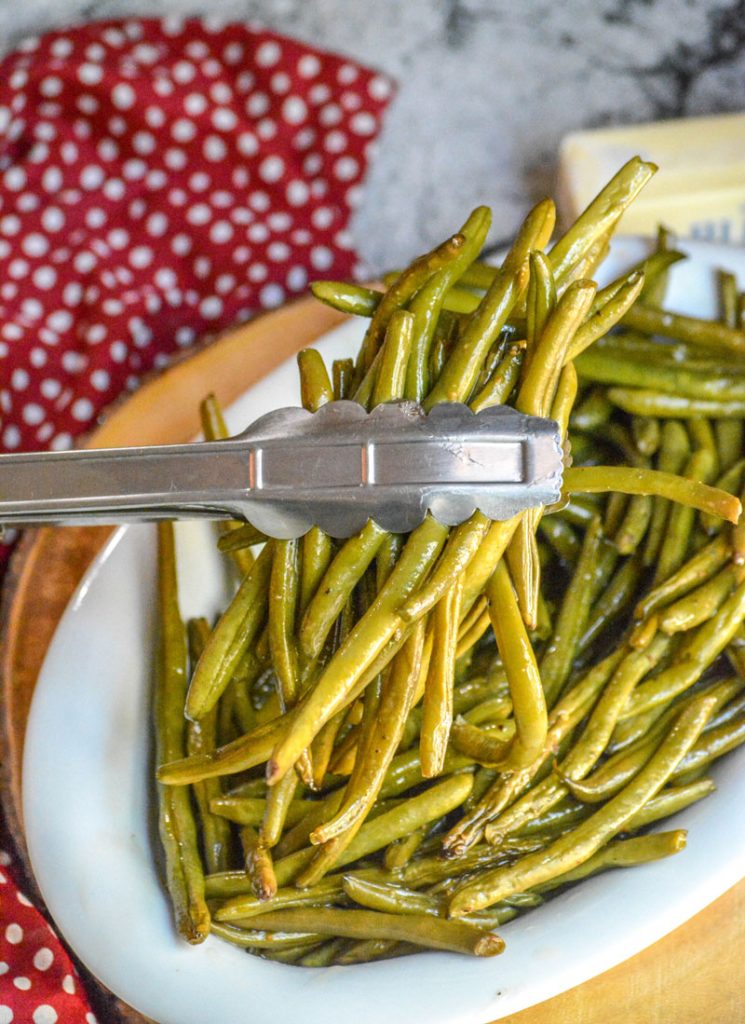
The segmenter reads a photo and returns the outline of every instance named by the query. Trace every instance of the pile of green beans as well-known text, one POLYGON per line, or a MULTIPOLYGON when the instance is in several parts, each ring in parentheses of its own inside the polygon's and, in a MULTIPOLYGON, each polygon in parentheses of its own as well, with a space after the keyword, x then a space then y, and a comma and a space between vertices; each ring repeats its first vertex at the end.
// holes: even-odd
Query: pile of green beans
MULTIPOLYGON (((456 234, 375 289, 328 281, 312 286, 319 300, 370 320, 358 356, 326 366, 316 350, 299 354, 302 402, 312 412, 333 399, 353 399, 367 407, 405 397, 430 408, 439 401, 466 401, 475 411, 501 402, 557 421, 571 455, 562 502, 495 523, 478 512, 452 530, 429 517, 408 536, 388 534, 371 521, 354 537, 338 542, 314 527, 301 540, 269 540, 248 524, 223 528, 218 544, 238 582, 233 599, 215 623, 180 619, 172 525, 159 526, 160 654, 155 704, 160 830, 177 931, 193 943, 211 933, 261 956, 300 966, 351 964, 434 949, 487 957, 503 950, 498 927, 590 874, 667 857, 686 846, 684 830, 650 831, 650 827, 712 792, 709 766, 745 739, 745 537, 739 495, 745 482, 745 346, 744 303, 731 275, 722 274, 722 313, 711 322, 664 311, 666 274, 681 256, 664 230, 651 256, 599 292, 592 279, 620 216, 656 169, 638 158, 629 161, 551 249, 555 206, 545 200, 531 210, 499 268, 478 262, 491 221, 487 208, 477 208, 456 234)), ((226 434, 217 402, 208 397, 201 410, 207 438, 226 434)))

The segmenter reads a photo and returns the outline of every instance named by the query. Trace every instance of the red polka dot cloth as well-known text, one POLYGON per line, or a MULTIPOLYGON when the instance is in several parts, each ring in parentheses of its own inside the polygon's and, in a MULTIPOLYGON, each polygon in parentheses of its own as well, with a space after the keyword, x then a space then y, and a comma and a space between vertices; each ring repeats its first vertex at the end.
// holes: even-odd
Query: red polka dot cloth
MULTIPOLYGON (((123 390, 136 388, 142 376, 197 340, 303 292, 312 277, 361 275, 347 227, 394 87, 389 77, 255 26, 199 20, 134 19, 89 24, 27 40, 0 64, 0 450, 64 449, 123 390)), ((14 886, 7 856, 0 884, 0 1022, 91 1024, 95 1021, 68 956, 43 919, 14 886)))

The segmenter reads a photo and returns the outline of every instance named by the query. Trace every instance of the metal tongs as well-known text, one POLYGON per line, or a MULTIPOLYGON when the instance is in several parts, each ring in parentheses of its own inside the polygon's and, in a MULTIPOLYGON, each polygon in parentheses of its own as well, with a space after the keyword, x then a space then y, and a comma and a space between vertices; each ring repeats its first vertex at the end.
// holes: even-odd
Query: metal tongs
POLYGON ((478 509, 492 519, 503 520, 531 507, 555 503, 560 496, 564 455, 556 422, 522 414, 509 407, 496 406, 474 414, 465 404, 441 403, 426 414, 416 402, 398 401, 377 406, 371 413, 353 401, 333 401, 314 413, 298 408, 283 408, 261 417, 242 433, 222 441, 151 447, 0 455, 0 525, 13 526, 109 523, 178 518, 245 519, 269 536, 286 539, 301 536, 314 524, 336 538, 347 537, 361 529, 370 517, 389 532, 407 532, 418 525, 428 512, 445 524, 456 525, 478 509))

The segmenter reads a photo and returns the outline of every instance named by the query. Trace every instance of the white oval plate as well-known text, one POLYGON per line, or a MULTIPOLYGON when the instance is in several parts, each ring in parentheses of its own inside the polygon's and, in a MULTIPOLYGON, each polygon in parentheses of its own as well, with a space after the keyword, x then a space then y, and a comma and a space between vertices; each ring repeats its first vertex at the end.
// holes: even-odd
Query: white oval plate
MULTIPOLYGON (((24 765, 24 809, 27 840, 35 875, 53 918, 78 956, 109 989, 159 1024, 322 1024, 334 1019, 366 1024, 480 1024, 533 1005, 612 967, 651 944, 707 905, 745 875, 745 746, 714 769, 718 792, 676 817, 673 825, 690 829, 688 849, 668 861, 593 878, 503 928, 507 951, 497 959, 479 960, 438 953, 355 967, 303 970, 254 958, 213 937, 194 948, 176 938, 155 860, 149 775, 152 757, 148 725, 154 622, 154 536, 151 526, 135 526, 118 531, 87 574, 60 623, 37 685, 27 732, 24 765)), ((185 522, 177 527, 180 553, 187 555, 180 583, 184 615, 213 614, 227 597, 219 563, 212 554, 209 525, 185 522)), ((697 245, 689 247, 694 259, 674 269, 670 307, 711 316, 714 303, 712 266, 734 268, 745 285, 745 251, 697 245)), ((241 398, 229 411, 229 426, 236 431, 267 410, 299 401, 294 361, 289 361, 241 398)), ((358 322, 334 330, 319 346, 326 357, 354 352, 361 331, 358 322)), ((604 278, 639 258, 645 249, 639 241, 623 240, 604 269, 604 278)))

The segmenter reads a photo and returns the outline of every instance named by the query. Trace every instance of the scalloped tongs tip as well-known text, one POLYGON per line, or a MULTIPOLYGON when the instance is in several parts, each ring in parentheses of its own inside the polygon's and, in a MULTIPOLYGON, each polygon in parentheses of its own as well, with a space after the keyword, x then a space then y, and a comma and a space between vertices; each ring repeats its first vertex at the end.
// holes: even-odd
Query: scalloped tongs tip
POLYGON ((460 403, 442 403, 426 414, 418 404, 405 400, 379 405, 370 413, 353 401, 333 401, 314 413, 295 407, 269 412, 240 434, 222 441, 150 447, 0 455, 0 526, 14 526, 113 523, 183 518, 244 519, 269 536, 285 539, 301 536, 314 524, 336 538, 351 536, 371 518, 386 530, 398 533, 416 528, 428 512, 444 524, 457 525, 478 509, 494 520, 505 520, 528 508, 557 502, 562 485, 563 452, 556 422, 523 414, 503 405, 475 413, 460 403))

